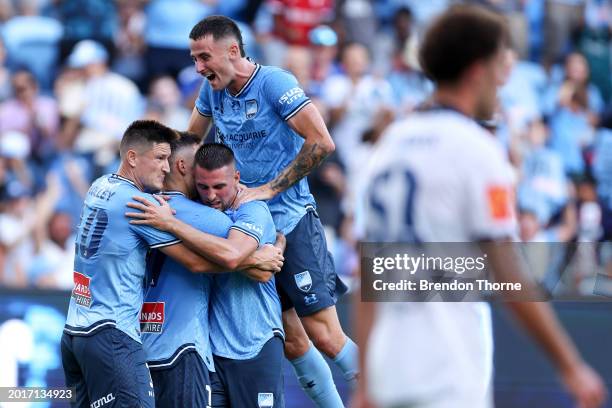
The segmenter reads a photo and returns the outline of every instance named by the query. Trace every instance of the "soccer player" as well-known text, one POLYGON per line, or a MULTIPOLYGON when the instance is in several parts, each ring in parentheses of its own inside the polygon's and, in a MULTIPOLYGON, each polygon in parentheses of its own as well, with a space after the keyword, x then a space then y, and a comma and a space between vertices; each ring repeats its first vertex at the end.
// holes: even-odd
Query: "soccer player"
MULTIPOLYGON (((154 391, 140 338, 139 315, 143 300, 143 282, 145 274, 145 257, 148 248, 156 248, 181 262, 192 272, 211 272, 224 270, 190 251, 173 236, 147 226, 132 225, 124 215, 126 203, 134 196, 153 198, 147 192, 161 191, 166 173, 169 171, 168 158, 177 133, 155 121, 136 121, 127 128, 120 144, 121 163, 117 174, 105 175, 96 180, 87 193, 77 234, 75 249, 74 284, 61 346, 63 364, 67 386, 76 388, 76 401, 72 406, 83 407, 106 404, 116 407, 154 407, 154 391)), ((278 270, 281 257, 275 254, 268 259, 272 261, 265 269, 278 270)))
POLYGON ((287 237, 286 265, 276 279, 283 312, 283 325, 286 333, 285 354, 292 364, 303 388, 319 407, 342 407, 342 402, 335 388, 330 370, 320 353, 313 347, 308 338, 312 339, 316 347, 335 362, 349 382, 354 382, 357 374, 357 346, 344 333, 340 325, 335 307, 338 295, 347 289, 338 279, 325 241, 323 229, 316 212, 314 199, 309 191, 306 177, 335 147, 319 113, 291 74, 278 68, 258 65, 245 57, 240 31, 232 20, 222 16, 209 16, 194 26, 190 34, 190 49, 197 71, 205 78, 190 121, 189 131, 204 136, 211 124, 215 124, 215 141, 228 145, 234 152, 242 183, 248 187, 239 193, 233 207, 254 200, 267 201, 276 226, 287 237))
MULTIPOLYGON (((370 164, 367 193, 367 239, 380 242, 455 242, 510 241, 515 234, 516 227, 511 200, 513 181, 508 162, 493 137, 474 121, 491 119, 496 101, 496 90, 503 78, 508 33, 500 16, 481 8, 462 6, 450 9, 434 21, 426 33, 420 52, 420 60, 425 73, 437 84, 432 106, 393 125, 389 128, 370 164)), ((376 303, 358 303, 359 323, 360 361, 364 364, 355 403, 356 407, 369 407, 372 402, 378 407, 477 408, 489 407, 492 375, 492 331, 489 306, 482 302, 444 303, 376 303)), ((583 361, 547 303, 515 302, 506 304, 546 352, 557 368, 565 385, 580 407, 597 407, 604 401, 606 392, 600 377, 583 361)), ((489 262, 495 273, 528 283, 519 261, 489 244, 486 248, 489 262)))
MULTIPOLYGON (((210 374, 214 369, 209 340, 209 302, 211 290, 211 277, 207 274, 193 274, 181 264, 157 251, 150 253, 148 265, 149 274, 148 279, 149 285, 145 290, 145 300, 141 314, 141 325, 142 339, 153 381, 157 406, 170 407, 210 407, 212 395, 210 374)), ((169 196, 178 219, 206 233, 225 238, 228 234, 233 221, 222 212, 195 202, 195 191, 193 175, 194 156, 199 144, 199 138, 182 131, 180 138, 173 144, 172 153, 169 159, 170 171, 164 183, 164 195, 169 196)), ((264 281, 270 280, 271 272, 262 271, 264 281)), ((241 279, 249 281, 247 277, 240 275, 241 279)), ((251 246, 252 252, 256 249, 251 246)))
MULTIPOLYGON (((210 321, 210 336, 214 357, 215 372, 212 376, 212 405, 216 407, 232 407, 284 406, 282 374, 283 336, 280 301, 275 286, 274 279, 270 273, 266 282, 257 282, 239 274, 218 275, 212 281, 210 321)), ((233 153, 227 146, 215 143, 202 145, 196 153, 194 173, 195 185, 201 201, 209 207, 202 214, 225 212, 231 219, 228 241, 232 243, 239 257, 247 255, 261 245, 273 243, 276 238, 275 226, 266 204, 260 201, 249 201, 233 211, 232 206, 238 194, 240 175, 236 169, 233 153)), ((142 223, 167 231, 180 238, 187 245, 203 253, 212 250, 211 240, 190 225, 175 218, 169 205, 162 201, 160 208, 151 205, 140 208, 144 211, 138 217, 143 219, 142 223)), ((219 250, 216 256, 223 258, 232 257, 219 250)), ((182 210, 170 203, 178 216, 182 210)))

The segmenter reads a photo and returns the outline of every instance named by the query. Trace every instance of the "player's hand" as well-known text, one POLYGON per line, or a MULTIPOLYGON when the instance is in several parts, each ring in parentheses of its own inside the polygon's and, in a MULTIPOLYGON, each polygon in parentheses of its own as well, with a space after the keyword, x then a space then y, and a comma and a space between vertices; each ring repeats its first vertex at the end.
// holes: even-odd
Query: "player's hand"
POLYGON ((284 261, 284 258, 281 250, 273 245, 266 244, 254 252, 253 256, 255 263, 254 267, 265 271, 269 271, 275 273, 280 272, 284 261))
POLYGON ((274 246, 281 250, 284 254, 284 251, 286 247, 286 239, 285 235, 281 232, 280 231, 276 231, 276 240, 274 246))
POLYGON ((159 207, 145 198, 137 196, 133 196, 132 199, 138 202, 129 202, 127 206, 134 209, 140 210, 142 212, 126 212, 125 215, 130 218, 135 218, 129 223, 140 225, 148 225, 161 230, 167 231, 171 228, 171 224, 175 221, 174 215, 175 211, 171 208, 166 199, 157 195, 152 196, 160 203, 159 207))
POLYGON ((266 201, 272 198, 274 195, 270 189, 265 185, 253 188, 246 188, 239 190, 239 191, 233 204, 232 203, 232 208, 237 209, 244 203, 257 200, 266 201))
POLYGON ((267 282, 274 276, 274 272, 268 271, 263 270, 255 268, 250 268, 240 272, 242 273, 249 278, 255 281, 263 283, 267 282))
POLYGON ((607 390, 600 376, 587 364, 581 363, 561 373, 561 378, 566 388, 575 399, 577 408, 596 408, 602 406, 607 398, 607 390))

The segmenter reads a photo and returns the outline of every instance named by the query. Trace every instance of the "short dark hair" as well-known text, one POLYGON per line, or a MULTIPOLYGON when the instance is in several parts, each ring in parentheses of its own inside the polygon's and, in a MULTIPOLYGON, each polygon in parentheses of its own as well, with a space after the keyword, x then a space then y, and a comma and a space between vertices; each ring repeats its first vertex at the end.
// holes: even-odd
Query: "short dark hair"
POLYGON ((471 5, 461 5, 452 7, 434 20, 427 30, 419 54, 419 62, 425 74, 436 83, 452 83, 458 80, 467 68, 476 61, 492 57, 503 46, 509 46, 510 38, 508 29, 502 16, 484 8, 471 5))
POLYGON ((197 151, 195 157, 195 164, 198 166, 207 170, 215 170, 230 164, 235 165, 235 157, 233 151, 226 145, 219 143, 204 143, 197 151))
POLYGON ((212 35, 214 41, 229 37, 235 38, 238 43, 240 53, 242 57, 246 56, 241 32, 237 24, 230 18, 220 15, 214 15, 205 18, 196 24, 192 29, 189 35, 189 39, 196 41, 208 35, 212 35))
POLYGON ((184 131, 177 131, 178 137, 172 142, 171 147, 172 153, 169 159, 170 163, 172 163, 176 157, 175 154, 179 152, 181 149, 189 147, 200 144, 201 140, 196 134, 190 132, 184 131))
POLYGON ((120 153, 123 158, 128 149, 138 146, 151 145, 154 143, 168 143, 171 147, 177 138, 177 132, 155 120, 136 120, 130 124, 124 133, 120 145, 120 153))

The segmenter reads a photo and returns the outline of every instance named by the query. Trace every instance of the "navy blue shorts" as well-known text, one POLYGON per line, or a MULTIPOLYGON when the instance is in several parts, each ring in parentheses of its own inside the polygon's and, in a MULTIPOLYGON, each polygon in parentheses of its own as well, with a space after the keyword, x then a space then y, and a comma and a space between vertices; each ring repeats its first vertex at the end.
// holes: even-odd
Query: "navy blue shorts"
POLYGON ((238 408, 284 408, 284 395, 282 371, 282 362, 284 354, 284 343, 280 337, 274 336, 264 346, 256 357, 246 360, 237 360, 214 356, 215 372, 211 373, 212 389, 212 407, 217 408, 227 407, 238 408))
POLYGON ((199 408, 206 408, 211 406, 212 391, 209 372, 200 355, 194 350, 190 350, 182 353, 170 367, 164 368, 150 368, 152 378, 155 392, 155 401, 157 407, 178 408, 190 407, 199 408))
POLYGON ((328 250, 323 227, 315 210, 310 208, 296 226, 286 237, 287 245, 284 253, 285 261, 281 272, 275 275, 276 286, 283 312, 294 307, 298 316, 308 316, 328 307, 335 305, 340 295, 346 293, 347 288, 336 274, 332 257, 328 250))
MULTIPOLYGON (((106 408, 155 408, 154 390, 142 345, 123 332, 113 327, 105 326, 86 335, 72 335, 64 332, 61 342, 61 348, 62 360, 67 386, 76 388, 76 402, 70 404, 73 407, 89 408, 93 406, 102 406, 106 408)), ((80 329, 86 333, 89 328, 80 329)))

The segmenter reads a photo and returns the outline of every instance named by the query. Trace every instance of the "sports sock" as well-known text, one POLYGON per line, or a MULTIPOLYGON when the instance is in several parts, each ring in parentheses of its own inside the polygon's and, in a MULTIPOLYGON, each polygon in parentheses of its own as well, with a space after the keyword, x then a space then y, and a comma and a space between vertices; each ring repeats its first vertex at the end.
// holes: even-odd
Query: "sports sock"
POLYGON ((334 362, 341 370, 345 379, 351 387, 355 388, 357 381, 357 376, 359 372, 358 365, 358 347, 349 337, 341 350, 333 360, 334 362))
POLYGON ((289 361, 293 366, 297 377, 304 391, 313 401, 319 408, 345 408, 339 395, 334 382, 330 368, 322 355, 311 343, 308 351, 302 356, 289 361))

